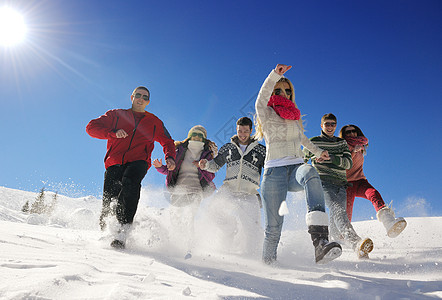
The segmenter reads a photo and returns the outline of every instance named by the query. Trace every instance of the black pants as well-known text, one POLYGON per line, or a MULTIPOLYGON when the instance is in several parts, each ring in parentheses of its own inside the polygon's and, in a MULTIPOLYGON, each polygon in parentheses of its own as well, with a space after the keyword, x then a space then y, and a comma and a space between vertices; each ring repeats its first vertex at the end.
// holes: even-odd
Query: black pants
POLYGON ((142 160, 131 162, 122 165, 115 165, 108 167, 105 173, 103 193, 102 211, 100 218, 100 226, 103 231, 105 227, 105 219, 109 214, 113 213, 110 206, 112 201, 116 200, 116 209, 115 211, 116 217, 120 224, 132 223, 136 212, 140 196, 141 182, 146 174, 148 169, 148 165, 146 161, 142 160))

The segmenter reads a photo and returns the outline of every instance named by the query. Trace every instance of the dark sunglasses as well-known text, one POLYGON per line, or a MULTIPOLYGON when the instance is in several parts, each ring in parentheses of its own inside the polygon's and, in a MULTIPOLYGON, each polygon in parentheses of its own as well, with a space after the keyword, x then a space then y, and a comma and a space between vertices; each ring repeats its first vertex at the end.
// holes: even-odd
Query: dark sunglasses
POLYGON ((198 133, 194 132, 190 135, 193 137, 196 137, 197 136, 201 138, 202 139, 204 139, 204 135, 202 133, 198 133))
POLYGON ((143 100, 147 101, 149 100, 149 96, 140 94, 141 93, 136 93, 134 96, 136 99, 142 97, 143 99, 143 100))
POLYGON ((331 126, 334 127, 338 124, 335 122, 326 122, 323 124, 327 127, 331 126))
POLYGON ((357 135, 357 130, 355 129, 351 130, 346 130, 345 133, 347 135, 351 133, 356 133, 357 135))
MULTIPOLYGON (((282 93, 282 89, 278 88, 279 89, 275 89, 274 92, 275 95, 280 95, 282 93)), ((291 96, 292 94, 292 93, 291 89, 285 89, 285 93, 287 96, 291 96)))

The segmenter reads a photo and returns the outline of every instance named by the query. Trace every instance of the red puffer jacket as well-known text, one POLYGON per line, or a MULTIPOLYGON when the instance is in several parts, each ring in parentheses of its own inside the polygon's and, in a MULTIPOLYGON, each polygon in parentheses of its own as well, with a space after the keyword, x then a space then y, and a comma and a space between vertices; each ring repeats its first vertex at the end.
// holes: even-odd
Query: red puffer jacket
POLYGON ((167 160, 168 157, 175 159, 175 149, 174 142, 161 120, 153 114, 148 112, 138 113, 141 118, 138 125, 134 113, 131 109, 116 109, 108 111, 103 115, 96 119, 91 120, 86 127, 87 133, 92 137, 100 139, 107 139, 107 152, 104 160, 106 169, 112 165, 123 164, 139 160, 144 160, 148 162, 148 166, 151 167, 151 154, 153 150, 155 141, 159 142, 163 147, 163 151, 167 160), (119 129, 123 129, 129 136, 125 138, 117 138, 116 133, 119 129))

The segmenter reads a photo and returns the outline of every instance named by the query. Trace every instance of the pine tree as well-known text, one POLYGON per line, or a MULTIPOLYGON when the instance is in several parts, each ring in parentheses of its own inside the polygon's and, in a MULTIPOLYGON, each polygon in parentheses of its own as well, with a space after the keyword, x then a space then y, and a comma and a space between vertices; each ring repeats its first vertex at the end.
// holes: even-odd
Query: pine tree
POLYGON ((52 214, 53 210, 54 211, 58 201, 58 192, 57 192, 53 195, 52 202, 49 206, 48 206, 46 210, 48 214, 52 214))
POLYGON ((29 201, 26 201, 26 202, 22 208, 22 212, 27 213, 29 213, 29 201))
POLYGON ((43 187, 40 192, 35 201, 31 206, 31 208, 29 212, 32 213, 41 214, 45 212, 45 208, 46 208, 44 201, 45 193, 45 188, 43 187))

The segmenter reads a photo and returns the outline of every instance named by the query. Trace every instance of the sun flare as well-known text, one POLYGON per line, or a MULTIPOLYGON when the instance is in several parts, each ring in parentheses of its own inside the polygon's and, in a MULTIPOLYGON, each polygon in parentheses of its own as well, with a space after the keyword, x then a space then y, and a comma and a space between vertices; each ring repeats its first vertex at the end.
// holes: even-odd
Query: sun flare
POLYGON ((24 40, 26 33, 26 25, 23 16, 19 13, 13 9, 8 7, 0 7, 0 45, 5 46, 12 46, 17 44, 24 40))

